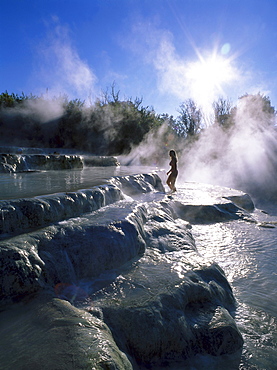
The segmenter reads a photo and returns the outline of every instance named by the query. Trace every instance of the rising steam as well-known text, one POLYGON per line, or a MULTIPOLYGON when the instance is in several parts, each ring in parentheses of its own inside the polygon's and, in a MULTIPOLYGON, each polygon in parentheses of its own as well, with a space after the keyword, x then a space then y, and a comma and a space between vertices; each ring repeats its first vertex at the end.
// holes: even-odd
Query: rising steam
MULTIPOLYGON (((196 181, 222 185, 238 188, 249 191, 261 192, 266 191, 270 192, 274 191, 277 178, 277 138, 274 124, 264 111, 259 101, 250 102, 251 98, 241 99, 237 108, 235 123, 232 129, 226 131, 217 125, 208 125, 199 138, 193 145, 187 145, 179 147, 178 143, 169 144, 178 151, 179 161, 179 184, 183 181, 196 181)), ((238 68, 236 60, 239 56, 230 54, 230 45, 220 48, 219 44, 211 53, 202 53, 192 40, 186 39, 188 48, 193 49, 196 59, 191 60, 191 51, 187 50, 184 58, 177 53, 172 34, 149 23, 139 22, 133 26, 133 40, 130 46, 134 52, 144 55, 144 62, 152 65, 157 73, 158 90, 165 95, 171 95, 183 101, 191 97, 204 113, 204 118, 207 123, 213 122, 213 117, 209 118, 212 111, 212 104, 220 96, 241 96, 246 90, 254 94, 259 91, 269 93, 258 75, 249 69, 243 70, 238 68)), ((163 166, 168 167, 168 157, 164 150, 161 154, 163 138, 162 136, 148 137, 146 142, 132 153, 132 160, 149 156, 154 163, 155 153, 160 154, 159 163, 165 155, 163 166)), ((185 40, 188 35, 184 34, 185 40)))
POLYGON ((128 159, 130 164, 142 164, 155 165, 168 169, 169 158, 168 153, 169 149, 176 149, 178 157, 179 174, 176 185, 182 187, 182 183, 189 181, 205 183, 230 187, 249 192, 254 196, 270 197, 276 196, 277 170, 277 135, 274 116, 263 109, 263 101, 260 95, 255 96, 249 95, 240 99, 236 111, 234 125, 227 130, 216 124, 209 127, 202 131, 198 139, 194 143, 170 141, 170 138, 166 137, 166 124, 159 129, 154 135, 150 134, 141 145, 133 150, 128 159))
MULTIPOLYGON (((150 132, 143 143, 134 149, 128 157, 122 158, 123 164, 147 164, 167 168, 168 164, 168 151, 173 148, 177 151, 179 159, 179 175, 176 186, 184 181, 196 181, 233 187, 249 191, 274 191, 277 178, 277 138, 275 124, 263 109, 259 100, 252 101, 250 96, 239 100, 233 127, 226 131, 217 125, 212 125, 204 130, 194 144, 188 145, 180 142, 176 143, 168 132, 166 122, 156 133, 150 132)), ((179 98, 181 102, 191 97, 202 108, 216 100, 217 94, 222 95, 224 83, 230 83, 241 75, 228 61, 217 57, 204 59, 197 50, 197 62, 191 62, 178 55, 174 46, 172 36, 169 32, 141 23, 134 25, 132 36, 133 40, 129 44, 133 51, 144 56, 144 61, 153 66, 157 74, 158 90, 179 98)), ((54 20, 55 25, 46 42, 41 43, 39 51, 41 69, 40 73, 48 89, 49 95, 65 93, 71 96, 87 99, 95 89, 96 77, 86 62, 82 60, 70 41, 67 29, 59 24, 58 20, 54 20)), ((26 116, 31 114, 36 116, 38 122, 43 123, 55 120, 64 114, 63 100, 37 99, 28 101, 22 107, 26 116)), ((102 138, 108 143, 117 135, 117 131, 113 129, 113 125, 121 120, 121 116, 116 117, 108 105, 103 111, 104 118, 101 122, 102 138)), ((11 137, 15 127, 11 127, 11 137)), ((9 112, 15 116, 18 112, 9 112)), ((93 137, 88 139, 93 143, 93 137)))
POLYGON ((69 35, 69 31, 67 27, 60 25, 58 18, 53 18, 53 23, 51 23, 51 31, 48 32, 48 36, 40 43, 37 51, 39 59, 40 70, 38 73, 38 77, 48 89, 48 94, 58 96, 62 94, 65 94, 72 98, 77 96, 81 99, 86 99, 95 93, 95 85, 97 78, 89 66, 86 61, 82 60, 77 51, 72 44, 69 35))
POLYGON ((221 127, 215 126, 205 132, 191 150, 184 152, 185 161, 183 178, 186 178, 192 181, 197 181, 206 182, 239 188, 257 192, 266 190, 269 191, 275 190, 277 161, 276 153, 277 147, 276 145, 277 141, 276 131, 267 113, 263 111, 260 100, 251 100, 251 96, 247 96, 239 101, 238 107, 235 119, 235 124, 230 131, 224 131, 221 127))

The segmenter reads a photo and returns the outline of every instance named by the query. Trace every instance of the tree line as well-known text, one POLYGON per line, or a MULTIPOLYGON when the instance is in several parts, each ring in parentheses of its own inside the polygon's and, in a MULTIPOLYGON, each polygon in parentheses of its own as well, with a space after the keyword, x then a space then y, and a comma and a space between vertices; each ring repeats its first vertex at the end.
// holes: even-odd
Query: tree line
MULTIPOLYGON (((133 148, 137 146, 150 134, 154 134, 164 127, 161 145, 167 146, 180 142, 188 144, 199 139, 203 131, 208 129, 203 118, 203 112, 192 99, 188 99, 181 103, 178 111, 179 115, 175 119, 167 114, 157 114, 151 106, 144 107, 142 98, 120 99, 120 93, 113 84, 110 90, 104 93, 95 103, 88 106, 79 99, 69 100, 66 95, 52 98, 43 96, 10 94, 6 91, 0 95, 0 145, 7 145, 68 149, 100 155, 113 155, 128 154, 133 148), (52 113, 57 110, 57 115, 52 113)), ((245 94, 238 99, 238 104, 245 104, 244 109, 253 114, 255 119, 265 120, 271 126, 275 126, 276 110, 271 104, 270 98, 259 93, 254 95, 245 94)), ((236 125, 236 119, 238 112, 238 106, 233 106, 229 99, 219 98, 213 105, 213 118, 212 125, 216 125, 226 132, 236 125)))

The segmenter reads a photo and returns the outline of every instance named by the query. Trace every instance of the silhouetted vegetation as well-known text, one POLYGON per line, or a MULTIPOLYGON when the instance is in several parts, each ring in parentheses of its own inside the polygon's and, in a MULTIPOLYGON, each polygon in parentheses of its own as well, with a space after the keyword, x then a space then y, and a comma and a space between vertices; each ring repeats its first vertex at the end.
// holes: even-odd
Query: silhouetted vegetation
POLYGON ((119 92, 115 93, 113 86, 111 93, 107 93, 91 107, 86 107, 85 102, 78 99, 70 100, 65 96, 49 99, 42 97, 10 94, 6 92, 0 95, 0 140, 2 144, 9 145, 33 146, 71 149, 98 154, 107 155, 127 153, 135 146, 141 142, 149 131, 161 126, 164 122, 165 118, 156 114, 152 108, 142 106, 142 99, 135 98, 134 102, 130 99, 123 101, 119 99, 119 92), (58 108, 60 113, 53 117, 51 110, 58 108))
POLYGON ((221 96, 218 100, 213 103, 214 114, 215 124, 217 124, 223 128, 227 128, 231 126, 234 122, 233 116, 232 105, 231 101, 228 99, 223 99, 221 96))
MULTIPOLYGON (((121 100, 119 91, 112 85, 111 89, 103 94, 102 98, 97 100, 94 104, 88 107, 81 99, 70 100, 65 96, 50 98, 43 96, 9 94, 6 90, 0 96, 0 144, 35 147, 60 148, 86 152, 99 155, 116 155, 129 153, 133 148, 137 146, 150 134, 154 135, 164 125, 163 138, 166 142, 160 144, 167 147, 170 143, 184 141, 183 146, 187 142, 193 142, 198 138, 202 131, 207 129, 203 123, 203 115, 200 109, 191 98, 180 104, 179 111, 179 116, 175 119, 167 114, 156 114, 152 107, 144 107, 140 98, 121 100)), ((270 126, 275 125, 276 110, 272 106, 269 98, 260 94, 251 95, 246 94, 239 99, 239 105, 243 104, 246 110, 254 105, 258 108, 258 114, 256 109, 254 114, 256 119, 266 120, 270 126)), ((235 124, 238 109, 227 99, 220 98, 213 104, 214 114, 214 123, 225 130, 231 129, 235 124)))
POLYGON ((186 137, 190 138, 194 137, 201 131, 202 115, 201 111, 196 104, 192 99, 189 99, 180 105, 179 113, 180 113, 176 120, 175 127, 177 134, 182 137, 186 137))

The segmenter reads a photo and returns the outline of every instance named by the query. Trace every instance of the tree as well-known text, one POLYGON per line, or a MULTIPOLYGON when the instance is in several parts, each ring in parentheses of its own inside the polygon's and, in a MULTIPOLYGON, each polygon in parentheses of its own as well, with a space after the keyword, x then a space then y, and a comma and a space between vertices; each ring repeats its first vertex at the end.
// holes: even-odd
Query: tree
POLYGON ((28 99, 34 99, 38 97, 32 96, 34 95, 26 96, 22 91, 22 95, 20 96, 17 94, 11 93, 13 94, 9 94, 7 90, 5 92, 1 93, 0 98, 0 109, 3 108, 10 108, 14 107, 18 104, 22 103, 28 99))
POLYGON ((192 99, 189 99, 180 105, 180 109, 178 112, 181 114, 177 117, 174 128, 178 135, 182 137, 192 137, 199 133, 201 128, 202 115, 201 110, 197 107, 195 103, 192 99))
POLYGON ((154 109, 148 106, 144 107, 142 104, 143 99, 137 97, 133 100, 132 98, 121 100, 120 97, 120 92, 115 90, 115 86, 114 83, 111 87, 110 91, 108 90, 104 93, 102 99, 97 101, 93 112, 98 118, 98 123, 97 136, 101 135, 106 139, 102 140, 106 154, 113 155, 127 153, 129 153, 133 147, 141 143, 149 131, 161 125, 162 121, 158 115, 156 115, 154 109))
POLYGON ((98 105, 102 106, 109 105, 116 105, 120 102, 119 98, 120 90, 117 91, 115 90, 116 86, 114 81, 110 89, 111 90, 110 93, 108 87, 105 92, 102 92, 102 99, 99 99, 98 101, 98 105))
POLYGON ((224 128, 228 128, 231 125, 232 121, 231 116, 232 118, 232 105, 230 100, 228 99, 223 99, 221 96, 217 101, 213 103, 213 106, 215 118, 215 123, 224 128))

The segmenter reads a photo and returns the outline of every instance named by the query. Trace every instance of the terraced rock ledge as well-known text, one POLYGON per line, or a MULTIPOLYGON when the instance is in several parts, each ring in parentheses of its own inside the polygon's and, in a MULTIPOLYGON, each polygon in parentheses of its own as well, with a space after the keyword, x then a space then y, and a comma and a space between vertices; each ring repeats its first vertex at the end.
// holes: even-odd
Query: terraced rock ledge
POLYGON ((159 369, 167 368, 181 369, 195 356, 209 356, 223 361, 227 358, 235 364, 239 363, 243 341, 234 319, 236 304, 235 297, 222 269, 214 262, 203 258, 198 252, 192 233, 194 223, 211 223, 231 221, 239 219, 243 222, 254 222, 250 212, 255 208, 249 196, 236 190, 193 183, 187 183, 173 195, 165 194, 161 180, 156 173, 112 178, 110 184, 70 194, 63 194, 20 200, 0 202, 0 210, 2 214, 2 239, 0 243, 1 286, 0 341, 0 362, 4 369, 159 369))

